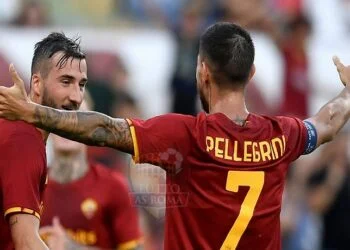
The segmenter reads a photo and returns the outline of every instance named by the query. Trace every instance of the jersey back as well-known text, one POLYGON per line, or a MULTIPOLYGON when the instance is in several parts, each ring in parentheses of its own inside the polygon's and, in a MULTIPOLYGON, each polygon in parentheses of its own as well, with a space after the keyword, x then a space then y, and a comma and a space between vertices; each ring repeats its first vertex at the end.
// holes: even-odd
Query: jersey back
POLYGON ((161 166, 167 170, 167 196, 165 249, 215 249, 232 250, 236 249, 275 250, 280 249, 280 217, 281 203, 285 177, 288 165, 305 151, 307 139, 307 130, 303 122, 297 119, 284 117, 268 117, 249 114, 245 126, 239 126, 222 114, 206 115, 202 113, 196 117, 182 116, 181 120, 177 115, 168 118, 174 122, 167 123, 158 121, 131 121, 134 128, 134 136, 138 146, 138 151, 135 157, 139 162, 148 162, 161 166), (164 157, 164 152, 169 152, 169 148, 175 157, 164 157), (168 135, 163 138, 165 142, 159 140, 160 131, 168 135), (152 135, 153 122, 159 130, 152 135), (179 205, 173 206, 175 200, 179 205), (173 121, 179 118, 180 122, 173 121))

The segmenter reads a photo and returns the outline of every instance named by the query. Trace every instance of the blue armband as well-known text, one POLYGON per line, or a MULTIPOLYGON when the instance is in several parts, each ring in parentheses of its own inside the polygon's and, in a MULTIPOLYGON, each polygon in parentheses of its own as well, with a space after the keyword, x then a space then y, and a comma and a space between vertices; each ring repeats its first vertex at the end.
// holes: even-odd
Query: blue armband
POLYGON ((304 124, 306 128, 307 132, 305 147, 303 154, 308 154, 312 152, 316 149, 317 143, 317 131, 315 127, 311 122, 307 121, 303 121, 304 124))

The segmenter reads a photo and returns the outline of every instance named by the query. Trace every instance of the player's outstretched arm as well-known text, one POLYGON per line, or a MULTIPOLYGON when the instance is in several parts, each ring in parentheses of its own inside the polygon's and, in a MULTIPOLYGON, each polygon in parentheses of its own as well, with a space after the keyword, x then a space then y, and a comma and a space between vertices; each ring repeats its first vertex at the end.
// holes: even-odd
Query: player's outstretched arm
POLYGON ((333 60, 334 63, 337 68, 340 78, 345 87, 339 95, 322 107, 316 115, 308 119, 315 127, 318 135, 317 142, 317 146, 332 140, 338 132, 345 124, 348 120, 350 116, 350 66, 344 66, 341 62, 338 57, 334 57, 333 60))
POLYGON ((31 110, 24 118, 24 120, 38 127, 66 138, 84 143, 88 145, 103 146, 111 147, 127 153, 133 153, 133 143, 128 122, 123 119, 112 118, 106 115, 96 112, 64 111, 58 110, 35 104, 31 104, 31 110))
POLYGON ((10 65, 10 71, 14 85, 12 88, 0 87, 0 117, 12 120, 23 120, 45 130, 73 140, 81 142, 89 145, 104 146, 115 148, 128 153, 133 153, 133 144, 132 139, 127 121, 123 119, 115 119, 100 113, 94 112, 84 112, 66 111, 58 110, 32 103, 27 96, 24 86, 23 80, 18 75, 13 65, 10 65))

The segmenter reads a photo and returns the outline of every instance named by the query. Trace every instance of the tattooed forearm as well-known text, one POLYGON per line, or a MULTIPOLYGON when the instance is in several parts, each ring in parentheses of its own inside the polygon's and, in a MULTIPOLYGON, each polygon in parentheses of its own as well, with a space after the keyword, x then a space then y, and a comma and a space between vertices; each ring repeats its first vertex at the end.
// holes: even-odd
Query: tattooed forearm
POLYGON ((128 123, 123 119, 116 119, 97 112, 62 111, 38 105, 35 106, 34 118, 31 122, 38 127, 66 138, 84 143, 90 145, 112 147, 128 153, 133 153, 133 144, 128 123))

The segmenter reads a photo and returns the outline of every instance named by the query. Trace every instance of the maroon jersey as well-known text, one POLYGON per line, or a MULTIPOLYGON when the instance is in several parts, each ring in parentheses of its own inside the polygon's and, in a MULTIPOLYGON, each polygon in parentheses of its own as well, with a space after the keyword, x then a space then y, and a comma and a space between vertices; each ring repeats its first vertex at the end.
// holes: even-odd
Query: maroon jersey
POLYGON ((140 233, 138 223, 138 214, 137 209, 133 206, 134 202, 128 187, 126 179, 120 174, 98 165, 91 165, 88 172, 83 178, 68 184, 60 184, 50 179, 49 180, 45 194, 44 202, 45 206, 41 226, 51 225, 53 217, 58 216, 63 227, 65 227, 69 235, 76 241, 81 244, 109 249, 119 247, 135 245, 140 238, 140 233))
POLYGON ((13 122, 0 119, 0 205, 3 215, 0 219, 0 249, 5 250, 13 249, 10 229, 8 223, 9 216, 16 213, 26 213, 40 218, 42 203, 42 197, 45 186, 47 176, 45 147, 42 135, 35 127, 24 122, 19 121, 13 122))
POLYGON ((306 53, 301 53, 294 48, 292 44, 291 46, 286 46, 283 50, 285 65, 284 97, 283 98, 282 113, 288 115, 292 115, 302 119, 306 118, 308 114, 308 109, 309 95, 310 85, 308 75, 308 64, 307 57, 306 53))
POLYGON ((288 165, 305 151, 310 149, 308 137, 308 125, 297 119, 284 117, 268 117, 249 114, 246 125, 242 127, 237 125, 224 115, 220 113, 209 115, 202 113, 196 117, 172 114, 156 117, 146 121, 134 120, 128 120, 134 143, 134 157, 136 162, 156 164, 167 170, 167 199, 165 237, 165 249, 173 250, 208 249, 217 249, 232 250, 236 249, 275 250, 280 249, 280 220, 281 200, 284 184, 284 180, 288 165))

